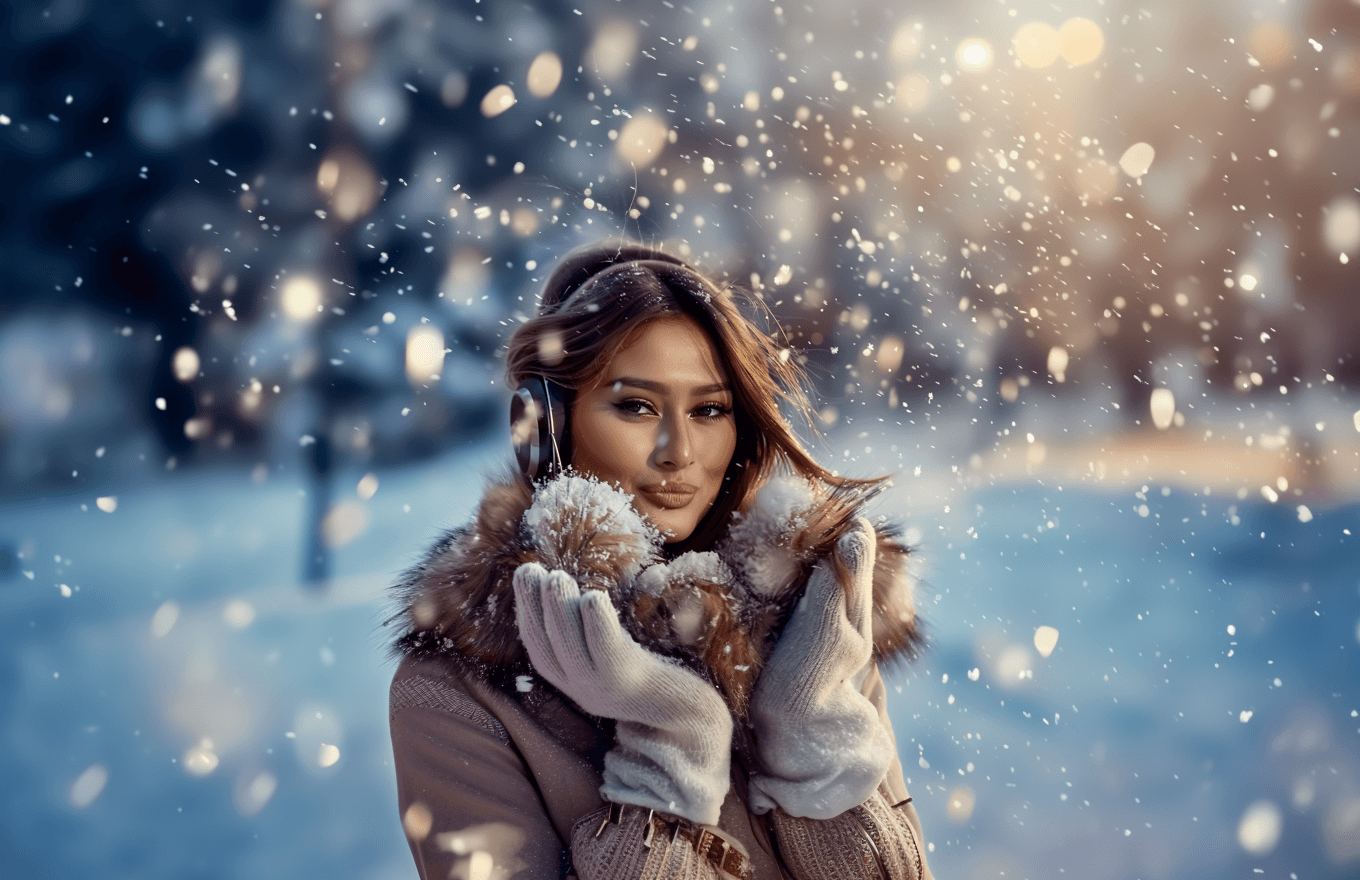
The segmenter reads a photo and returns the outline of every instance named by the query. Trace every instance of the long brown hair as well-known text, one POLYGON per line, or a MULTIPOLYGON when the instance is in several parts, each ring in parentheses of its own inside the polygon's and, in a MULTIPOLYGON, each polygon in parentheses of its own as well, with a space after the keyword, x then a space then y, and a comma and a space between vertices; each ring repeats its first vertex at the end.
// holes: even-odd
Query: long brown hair
POLYGON ((820 481, 837 494, 871 493, 883 479, 860 480, 835 475, 808 456, 780 409, 781 403, 815 429, 803 372, 790 349, 779 345, 744 312, 759 313, 755 298, 726 284, 717 284, 695 267, 659 249, 643 245, 597 243, 566 256, 545 283, 537 315, 520 326, 511 337, 506 357, 506 374, 511 389, 538 375, 573 392, 594 386, 618 352, 631 343, 647 323, 662 318, 684 316, 698 323, 715 345, 733 392, 737 444, 716 502, 688 539, 667 550, 710 549, 734 513, 745 505, 749 495, 782 466, 810 480, 820 481))

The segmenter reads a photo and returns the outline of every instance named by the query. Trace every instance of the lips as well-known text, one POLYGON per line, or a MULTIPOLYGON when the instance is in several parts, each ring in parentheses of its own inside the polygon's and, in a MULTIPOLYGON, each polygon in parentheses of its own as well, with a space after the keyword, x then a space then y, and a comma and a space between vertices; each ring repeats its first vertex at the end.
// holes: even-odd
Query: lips
POLYGON ((668 482, 639 488, 639 493, 659 507, 666 509, 678 509, 687 506, 697 494, 698 488, 689 484, 668 482))

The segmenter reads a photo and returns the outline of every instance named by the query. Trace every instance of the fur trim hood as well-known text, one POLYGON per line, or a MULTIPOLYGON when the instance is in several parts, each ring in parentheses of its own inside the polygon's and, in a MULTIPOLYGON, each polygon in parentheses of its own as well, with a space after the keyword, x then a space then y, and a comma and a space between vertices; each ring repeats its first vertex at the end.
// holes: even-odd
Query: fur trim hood
MULTIPOLYGON (((736 715, 743 716, 754 679, 803 591, 814 566, 829 556, 836 541, 862 513, 867 493, 861 489, 830 488, 792 476, 775 477, 757 491, 710 552, 688 552, 666 559, 661 534, 633 509, 629 495, 596 480, 569 473, 533 489, 515 474, 490 484, 471 523, 446 533, 395 586, 399 609, 390 622, 401 628, 394 648, 400 655, 456 657, 476 664, 491 679, 502 683, 530 669, 516 626, 512 578, 517 566, 532 561, 573 574, 581 588, 609 591, 627 631, 648 648, 681 661, 715 683, 736 715)), ((905 565, 907 553, 895 529, 879 521, 873 585, 875 659, 886 662, 914 657, 923 641, 905 565)))

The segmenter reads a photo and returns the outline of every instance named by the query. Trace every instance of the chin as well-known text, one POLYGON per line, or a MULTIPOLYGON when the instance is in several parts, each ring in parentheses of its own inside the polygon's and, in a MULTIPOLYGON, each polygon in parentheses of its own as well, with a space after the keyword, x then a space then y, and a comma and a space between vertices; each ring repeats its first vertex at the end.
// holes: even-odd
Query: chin
POLYGON ((665 543, 676 543, 688 539, 693 533, 697 527, 697 522, 688 517, 678 518, 673 516, 659 515, 655 512, 647 515, 654 526, 663 534, 665 543))

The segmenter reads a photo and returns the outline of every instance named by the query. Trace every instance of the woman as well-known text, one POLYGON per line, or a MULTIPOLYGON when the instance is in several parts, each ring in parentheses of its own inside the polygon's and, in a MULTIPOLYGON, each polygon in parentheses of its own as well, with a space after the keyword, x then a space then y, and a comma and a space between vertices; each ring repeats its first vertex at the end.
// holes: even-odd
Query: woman
POLYGON ((589 248, 566 258, 547 282, 537 315, 514 332, 507 356, 507 378, 519 389, 513 429, 520 471, 488 487, 472 524, 447 534, 400 583, 401 662, 391 689, 390 716, 402 819, 422 877, 630 880, 645 878, 929 879, 917 815, 906 793, 876 663, 912 654, 919 637, 898 541, 859 514, 878 482, 838 478, 807 456, 778 410, 781 401, 808 416, 796 363, 741 313, 733 293, 661 250, 631 245, 589 248))

